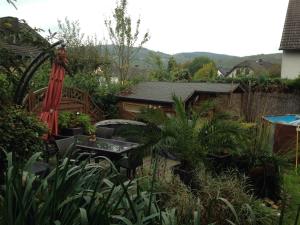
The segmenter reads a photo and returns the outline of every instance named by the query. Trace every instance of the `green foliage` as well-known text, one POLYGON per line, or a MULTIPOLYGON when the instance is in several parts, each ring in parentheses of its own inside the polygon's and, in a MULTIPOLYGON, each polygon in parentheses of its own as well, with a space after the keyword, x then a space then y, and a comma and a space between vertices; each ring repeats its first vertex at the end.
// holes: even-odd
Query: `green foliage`
POLYGON ((51 66, 49 63, 45 63, 40 67, 39 68, 36 72, 31 81, 30 85, 30 89, 34 91, 48 86, 50 76, 51 72, 51 66))
POLYGON ((243 140, 248 137, 246 135, 246 130, 244 129, 239 121, 235 121, 231 119, 229 114, 218 113, 213 115, 212 119, 207 119, 203 124, 201 129, 199 133, 199 141, 201 145, 205 148, 208 153, 220 155, 225 154, 241 154, 244 150, 243 140))
POLYGON ((66 77, 65 80, 64 85, 68 87, 78 88, 89 93, 96 105, 97 105, 104 111, 106 118, 114 118, 118 116, 117 99, 116 95, 122 91, 128 89, 133 83, 133 81, 129 81, 121 83, 107 82, 105 78, 94 73, 87 74, 79 73, 71 77, 66 77))
POLYGON ((213 62, 209 62, 211 63, 205 64, 194 74, 194 75, 193 79, 195 80, 208 79, 212 79, 217 77, 217 69, 214 63, 213 62))
POLYGON ((250 88, 251 91, 291 91, 289 92, 295 91, 299 91, 300 89, 300 79, 298 78, 290 80, 288 79, 272 78, 265 76, 260 76, 256 77, 250 77, 228 78, 222 78, 218 77, 215 79, 209 80, 209 82, 233 83, 239 83, 247 90, 250 88))
MULTIPOLYGON (((87 40, 84 40, 85 35, 81 31, 79 21, 70 21, 66 16, 64 22, 58 20, 58 29, 59 27, 58 35, 59 39, 64 41, 67 45, 68 61, 68 67, 73 74, 87 72, 89 73, 95 71, 99 66, 103 64, 103 60, 100 53, 101 48, 99 43, 96 38, 87 37, 87 40)), ((107 62, 107 56, 105 60, 107 62)))
POLYGON ((191 80, 191 76, 188 70, 186 70, 188 69, 178 68, 176 69, 171 72, 172 76, 175 81, 187 81, 191 80))
POLYGON ((137 180, 122 182, 119 175, 113 165, 108 161, 108 167, 104 168, 97 164, 88 164, 84 162, 79 165, 72 165, 69 159, 66 158, 63 162, 52 170, 49 175, 43 178, 35 175, 30 172, 31 165, 36 162, 40 154, 34 154, 23 168, 17 168, 10 154, 7 157, 8 165, 5 178, 4 188, 0 193, 0 223, 4 225, 28 225, 26 224, 39 225, 61 224, 68 225, 95 225, 100 223, 104 225, 117 224, 138 224, 142 225, 151 224, 166 225, 160 220, 161 212, 156 203, 154 194, 148 192, 140 191, 137 180))
POLYGON ((128 79, 128 74, 131 62, 133 58, 143 45, 148 41, 150 37, 148 32, 145 33, 140 40, 140 26, 141 20, 139 19, 137 20, 135 28, 132 25, 132 21, 131 17, 127 13, 127 0, 117 0, 116 9, 115 7, 112 19, 105 20, 105 24, 107 28, 109 34, 109 38, 113 45, 114 49, 114 54, 116 58, 114 62, 117 68, 120 81, 122 82, 128 79), (134 48, 137 44, 138 48, 134 50, 134 48))
POLYGON ((0 105, 3 105, 9 103, 12 99, 11 100, 12 94, 12 88, 10 83, 7 78, 7 76, 0 73, 0 105))
POLYGON ((208 64, 212 62, 213 62, 210 58, 204 57, 197 57, 195 58, 191 61, 192 62, 186 64, 186 66, 192 76, 200 69, 206 64, 208 64))
POLYGON ((151 53, 153 54, 149 54, 148 59, 148 63, 153 69, 150 71, 149 76, 151 80, 164 81, 168 81, 172 80, 171 74, 166 67, 160 56, 156 53, 151 53))
POLYGON ((27 160, 32 154, 34 152, 41 151, 39 150, 43 149, 42 135, 46 133, 46 127, 38 119, 35 115, 31 115, 26 112, 22 109, 18 107, 10 106, 12 107, 2 108, 0 111, 0 149, 13 153, 13 155, 17 160, 22 162, 27 160))
POLYGON ((90 134, 95 132, 95 127, 92 125, 90 116, 86 114, 82 113, 61 112, 59 115, 58 125, 60 129, 69 128, 73 128, 82 127, 84 131, 86 134, 90 134))
POLYGON ((90 95, 94 95, 99 90, 101 83, 101 76, 98 75, 94 73, 76 73, 78 74, 74 74, 71 78, 70 76, 66 76, 64 82, 64 86, 68 87, 77 88, 84 91, 89 93, 90 95))
POLYGON ((167 69, 169 73, 177 69, 178 67, 178 65, 174 57, 170 57, 168 63, 168 68, 167 69))
POLYGON ((285 214, 283 220, 283 224, 294 224, 296 225, 295 221, 297 214, 298 209, 300 202, 300 191, 299 193, 300 178, 293 168, 283 171, 284 175, 283 176, 283 190, 285 193, 286 198, 285 201, 286 206, 285 214))
MULTIPOLYGON (((247 190, 246 180, 240 180, 235 174, 231 173, 217 177, 213 177, 208 173, 204 171, 199 171, 197 179, 201 185, 201 189, 192 191, 188 188, 177 178, 172 177, 169 181, 163 178, 157 181, 154 190, 160 194, 159 197, 161 200, 158 205, 162 208, 174 209, 177 214, 173 214, 173 220, 178 224, 193 225, 197 220, 201 224, 232 224, 255 225, 265 225, 276 224, 278 218, 276 214, 277 211, 265 206, 263 202, 254 198, 247 190)), ((149 185, 143 185, 144 180, 141 180, 142 186, 148 190, 149 185)))
POLYGON ((235 122, 223 114, 216 114, 211 118, 205 117, 214 105, 207 103, 197 112, 189 111, 186 110, 183 102, 178 97, 174 96, 175 115, 168 117, 162 111, 155 109, 146 109, 141 112, 139 118, 150 123, 158 125, 161 129, 158 143, 154 147, 165 150, 167 149, 176 153, 177 153, 182 161, 194 167, 200 162, 204 160, 205 156, 208 152, 212 153, 236 153, 241 151, 239 142, 244 138, 244 133, 241 125, 237 122, 235 122))

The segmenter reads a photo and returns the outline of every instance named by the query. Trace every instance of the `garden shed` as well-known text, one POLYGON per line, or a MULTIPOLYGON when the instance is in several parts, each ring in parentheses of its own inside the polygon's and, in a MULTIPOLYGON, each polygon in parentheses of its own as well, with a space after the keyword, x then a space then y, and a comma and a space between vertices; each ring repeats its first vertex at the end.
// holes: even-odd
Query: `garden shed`
POLYGON ((122 119, 133 119, 139 113, 142 108, 160 108, 167 114, 174 114, 173 104, 174 104, 172 97, 175 95, 180 98, 184 103, 186 108, 190 107, 194 107, 209 99, 215 99, 217 103, 224 109, 233 110, 241 114, 242 104, 242 94, 244 91, 239 84, 227 83, 218 83, 196 82, 141 82, 125 92, 118 95, 118 105, 122 119))

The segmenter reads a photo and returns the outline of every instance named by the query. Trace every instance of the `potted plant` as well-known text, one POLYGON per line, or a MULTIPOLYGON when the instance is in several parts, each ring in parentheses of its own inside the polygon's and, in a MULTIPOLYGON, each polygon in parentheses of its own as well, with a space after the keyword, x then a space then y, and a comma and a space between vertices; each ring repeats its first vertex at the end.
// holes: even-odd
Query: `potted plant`
POLYGON ((91 124, 91 120, 89 116, 89 115, 77 112, 78 113, 67 112, 63 112, 59 114, 59 120, 58 124, 59 124, 60 135, 67 136, 71 136, 83 134, 90 134, 95 133, 95 127, 91 124))

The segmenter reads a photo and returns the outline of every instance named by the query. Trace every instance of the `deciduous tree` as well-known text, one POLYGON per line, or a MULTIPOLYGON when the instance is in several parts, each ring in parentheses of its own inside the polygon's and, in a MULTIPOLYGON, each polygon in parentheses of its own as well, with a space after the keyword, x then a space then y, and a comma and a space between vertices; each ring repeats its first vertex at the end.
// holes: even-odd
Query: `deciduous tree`
POLYGON ((194 80, 208 79, 212 79, 217 77, 217 69, 214 63, 210 62, 210 63, 203 65, 203 67, 196 72, 194 76, 194 80))
POLYGON ((129 70, 131 61, 137 52, 149 39, 149 34, 147 31, 140 39, 140 25, 141 21, 139 18, 134 29, 132 25, 132 20, 127 11, 127 0, 118 1, 113 13, 113 18, 105 20, 105 24, 108 30, 109 38, 113 45, 114 49, 114 54, 116 57, 114 61, 116 65, 119 75, 121 82, 125 81, 128 77, 129 70))

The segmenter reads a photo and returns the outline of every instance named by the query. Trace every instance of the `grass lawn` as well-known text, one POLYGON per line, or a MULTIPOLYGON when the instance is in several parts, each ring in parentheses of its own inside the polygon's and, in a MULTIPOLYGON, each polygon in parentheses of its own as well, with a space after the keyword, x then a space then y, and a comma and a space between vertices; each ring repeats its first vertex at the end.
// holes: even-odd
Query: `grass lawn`
MULTIPOLYGON (((298 172, 298 176, 295 172, 295 170, 289 170, 284 172, 284 176, 283 180, 284 184, 284 188, 288 195, 287 200, 287 206, 284 217, 284 224, 289 225, 294 225, 297 214, 298 205, 300 204, 300 172, 298 172)), ((299 220, 298 223, 299 225, 299 220)))

